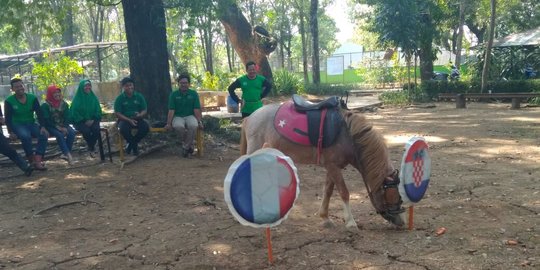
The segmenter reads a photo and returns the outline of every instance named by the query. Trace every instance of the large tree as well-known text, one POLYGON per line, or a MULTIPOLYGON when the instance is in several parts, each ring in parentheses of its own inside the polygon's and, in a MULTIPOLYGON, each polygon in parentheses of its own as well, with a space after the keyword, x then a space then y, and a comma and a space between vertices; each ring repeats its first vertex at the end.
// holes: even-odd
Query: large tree
POLYGON ((491 51, 493 43, 495 29, 496 11, 496 0, 491 0, 491 11, 490 22, 488 42, 486 47, 484 60, 481 81, 481 92, 482 94, 485 90, 487 86, 488 75, 490 64, 491 55, 491 51))
POLYGON ((261 74, 270 80, 272 80, 272 71, 267 56, 276 49, 276 42, 264 31, 255 31, 255 27, 250 24, 239 8, 235 1, 227 0, 220 0, 217 4, 218 17, 224 27, 231 42, 242 62, 253 61, 259 65, 261 74))
POLYGON ((305 10, 305 5, 304 0, 294 0, 293 5, 297 11, 298 15, 299 25, 299 32, 301 39, 301 48, 302 66, 304 79, 304 83, 309 81, 308 70, 308 62, 307 43, 307 39, 306 22, 307 16, 305 10))
POLYGON ((312 71, 313 83, 317 85, 320 84, 320 76, 319 47, 318 12, 318 0, 311 0, 310 5, 310 26, 312 37, 312 44, 313 48, 312 57, 312 71))
POLYGON ((437 26, 442 16, 440 8, 434 0, 411 0, 407 1, 395 0, 353 0, 359 3, 366 4, 373 7, 373 12, 368 14, 369 30, 378 34, 380 42, 384 45, 390 44, 395 46, 399 46, 411 52, 417 50, 420 61, 420 71, 422 80, 430 80, 433 73, 433 63, 436 54, 433 49, 433 43, 439 32, 437 26))
POLYGON ((129 63, 131 75, 135 82, 136 88, 139 91, 146 97, 148 105, 148 113, 152 119, 157 119, 164 120, 167 113, 167 100, 171 90, 171 81, 169 73, 169 67, 166 36, 166 24, 163 4, 161 0, 122 0, 127 41, 128 45, 129 63))

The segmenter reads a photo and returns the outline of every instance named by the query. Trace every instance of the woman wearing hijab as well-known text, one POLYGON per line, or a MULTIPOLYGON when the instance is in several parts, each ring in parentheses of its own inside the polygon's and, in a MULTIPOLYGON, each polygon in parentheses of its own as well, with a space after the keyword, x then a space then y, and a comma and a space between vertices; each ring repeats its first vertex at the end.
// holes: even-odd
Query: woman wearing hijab
POLYGON ((76 129, 80 132, 87 143, 89 152, 91 157, 96 157, 97 154, 95 148, 97 140, 100 139, 100 122, 102 113, 99 101, 97 97, 92 90, 92 86, 90 80, 85 79, 80 81, 78 88, 73 100, 70 111, 72 116, 71 119, 76 129))
POLYGON ((72 164, 73 160, 71 153, 72 147, 75 137, 75 132, 69 125, 69 121, 70 113, 68 104, 63 99, 61 89, 55 85, 50 85, 47 90, 46 102, 41 105, 42 112, 45 119, 45 126, 49 133, 56 137, 56 140, 62 152, 61 158, 67 160, 70 165, 72 164))

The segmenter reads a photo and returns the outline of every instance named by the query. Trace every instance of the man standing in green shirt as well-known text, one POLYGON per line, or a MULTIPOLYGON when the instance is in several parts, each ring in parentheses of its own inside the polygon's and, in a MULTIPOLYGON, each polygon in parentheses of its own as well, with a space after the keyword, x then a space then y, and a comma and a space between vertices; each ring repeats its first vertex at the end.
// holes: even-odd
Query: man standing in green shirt
POLYGON ((231 84, 228 88, 228 92, 233 100, 242 106, 241 112, 244 119, 258 109, 263 106, 262 99, 268 95, 272 87, 271 83, 263 76, 257 74, 256 62, 250 61, 246 63, 246 68, 247 74, 240 77, 231 84), (242 100, 240 100, 234 91, 238 88, 241 88, 242 92, 242 100))
POLYGON ((138 143, 149 133, 149 124, 143 119, 147 113, 147 104, 145 98, 139 93, 134 90, 134 81, 128 77, 124 77, 120 83, 123 90, 121 94, 116 99, 114 105, 114 110, 118 120, 118 125, 120 132, 127 142, 126 151, 127 154, 133 153, 135 156, 139 154, 138 143), (138 129, 135 135, 132 134, 132 129, 138 129))
POLYGON ((187 74, 183 74, 178 77, 179 91, 174 91, 169 95, 167 125, 164 127, 168 130, 175 129, 179 134, 182 141, 182 153, 183 157, 187 157, 194 152, 193 143, 196 134, 197 128, 203 128, 202 121, 202 115, 199 97, 198 93, 194 90, 190 89, 190 76, 187 74))

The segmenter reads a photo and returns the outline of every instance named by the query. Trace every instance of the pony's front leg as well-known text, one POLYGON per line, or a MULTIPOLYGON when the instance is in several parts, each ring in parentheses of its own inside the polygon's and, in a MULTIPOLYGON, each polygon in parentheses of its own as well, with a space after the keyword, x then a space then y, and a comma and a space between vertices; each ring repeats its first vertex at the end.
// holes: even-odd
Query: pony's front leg
POLYGON ((350 195, 347 187, 344 181, 343 176, 341 172, 341 168, 333 166, 330 168, 327 167, 328 173, 327 178, 332 178, 334 183, 337 187, 338 191, 343 202, 343 206, 345 223, 346 228, 350 230, 358 230, 358 227, 353 217, 349 203, 350 195))
POLYGON ((319 211, 319 215, 323 220, 323 226, 328 228, 330 227, 334 227, 334 223, 330 220, 328 215, 329 201, 333 193, 334 185, 334 184, 331 178, 330 179, 327 173, 326 181, 323 192, 323 199, 321 203, 319 211))

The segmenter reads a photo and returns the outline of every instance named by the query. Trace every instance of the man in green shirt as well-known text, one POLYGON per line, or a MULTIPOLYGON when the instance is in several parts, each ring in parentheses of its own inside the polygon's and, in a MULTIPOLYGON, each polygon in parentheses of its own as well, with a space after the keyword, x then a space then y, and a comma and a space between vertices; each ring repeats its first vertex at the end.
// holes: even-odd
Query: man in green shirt
POLYGON ((114 110, 118 120, 118 125, 120 132, 127 142, 126 151, 128 154, 133 153, 135 156, 139 154, 138 143, 149 133, 149 124, 143 119, 147 113, 147 104, 145 98, 139 93, 134 90, 134 81, 128 77, 124 77, 120 83, 123 90, 121 94, 116 99, 114 105, 114 110), (135 135, 131 134, 133 129, 137 130, 135 135))
POLYGON ((246 63, 246 68, 247 74, 240 77, 231 84, 228 88, 228 92, 233 100, 242 106, 241 112, 243 118, 247 117, 259 108, 263 106, 262 99, 268 95, 272 87, 271 83, 263 76, 257 74, 256 62, 250 61, 246 63), (242 100, 240 100, 234 91, 238 88, 241 88, 242 92, 242 100))
POLYGON ((194 90, 190 89, 190 76, 187 74, 183 74, 178 77, 179 90, 171 93, 169 97, 168 108, 169 108, 166 129, 169 130, 174 129, 179 133, 182 141, 182 153, 183 157, 187 157, 194 152, 193 143, 196 134, 197 128, 203 128, 202 121, 202 115, 199 97, 198 93, 194 90))
POLYGON ((45 121, 37 97, 26 92, 25 86, 21 78, 15 76, 10 82, 12 91, 15 92, 4 101, 5 117, 5 122, 11 139, 20 139, 25 153, 30 163, 32 163, 35 170, 47 170, 41 160, 45 154, 49 134, 45 127, 45 121), (32 136, 38 139, 35 151, 32 142, 32 136), (37 116, 39 125, 36 123, 35 116, 37 116))

